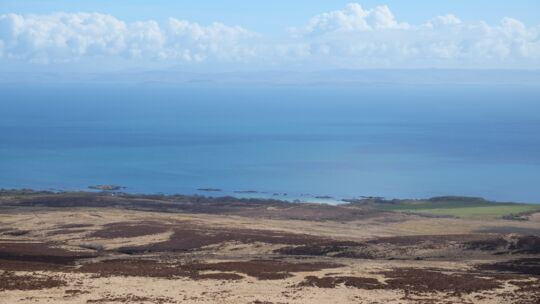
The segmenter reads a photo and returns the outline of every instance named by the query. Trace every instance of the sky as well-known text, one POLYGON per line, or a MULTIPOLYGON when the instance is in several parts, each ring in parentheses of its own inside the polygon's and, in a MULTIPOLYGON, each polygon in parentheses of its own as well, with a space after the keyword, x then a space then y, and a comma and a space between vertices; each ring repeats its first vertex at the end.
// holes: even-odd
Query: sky
POLYGON ((540 0, 518 0, 514 1, 490 0, 405 1, 399 0, 346 2, 342 1, 302 0, 290 1, 231 1, 99 0, 1 0, 0 5, 0 71, 68 71, 181 69, 195 71, 268 70, 290 69, 299 71, 328 69, 421 68, 540 69, 540 0))

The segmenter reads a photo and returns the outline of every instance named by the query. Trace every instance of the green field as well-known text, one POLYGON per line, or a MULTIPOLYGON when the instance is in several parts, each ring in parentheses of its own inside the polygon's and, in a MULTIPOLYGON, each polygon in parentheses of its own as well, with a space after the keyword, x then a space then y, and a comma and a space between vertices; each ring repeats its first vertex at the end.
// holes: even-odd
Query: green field
POLYGON ((531 204, 509 203, 501 203, 479 200, 465 201, 467 200, 447 201, 432 201, 426 200, 424 201, 404 201, 398 204, 377 204, 377 209, 392 211, 418 213, 424 213, 436 215, 444 215, 465 218, 500 218, 504 216, 517 215, 536 211, 540 211, 540 205, 531 204))

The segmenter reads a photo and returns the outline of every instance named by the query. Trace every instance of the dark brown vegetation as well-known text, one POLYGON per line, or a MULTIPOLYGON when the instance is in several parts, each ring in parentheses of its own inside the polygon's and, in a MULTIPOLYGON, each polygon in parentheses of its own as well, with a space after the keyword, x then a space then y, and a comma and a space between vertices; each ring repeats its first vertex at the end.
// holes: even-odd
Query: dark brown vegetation
POLYGON ((172 298, 168 297, 155 297, 139 296, 131 294, 120 296, 116 296, 108 295, 104 297, 96 299, 91 299, 86 301, 86 303, 95 303, 95 304, 116 302, 121 303, 148 303, 148 302, 157 304, 172 303, 179 303, 172 298))
POLYGON ((67 285, 65 281, 57 277, 33 274, 31 275, 17 275, 10 271, 4 271, 0 276, 0 291, 11 290, 35 290, 58 287, 67 285))
POLYGON ((79 233, 83 233, 87 231, 88 230, 80 229, 56 229, 58 230, 54 230, 47 233, 47 235, 52 236, 57 235, 72 234, 79 233))
MULTIPOLYGON (((164 226, 174 231, 171 237, 166 241, 144 245, 120 248, 119 251, 123 253, 133 254, 147 252, 164 252, 185 251, 199 249, 205 246, 219 244, 225 242, 236 242, 247 243, 261 242, 273 244, 292 244, 296 245, 319 241, 324 241, 324 239, 308 235, 279 232, 275 231, 263 230, 223 228, 215 228, 187 222, 178 222, 169 226, 164 226)), ((144 229, 132 228, 132 229, 144 231, 144 229)))
POLYGON ((517 304, 528 304, 533 303, 535 304, 540 303, 540 279, 532 281, 533 280, 522 281, 524 280, 518 281, 510 281, 511 284, 518 287, 514 294, 519 296, 519 300, 518 300, 517 304))
POLYGON ((84 228, 91 227, 95 226, 93 224, 77 223, 73 223, 71 224, 65 224, 57 226, 57 228, 62 229, 80 228, 84 228))
POLYGON ((22 236, 26 235, 30 233, 30 231, 26 230, 20 230, 17 229, 13 230, 7 230, 7 231, 2 233, 3 235, 12 236, 22 236))
POLYGON ((133 223, 123 222, 118 223, 113 223, 105 225, 105 228, 100 230, 96 231, 89 235, 89 237, 106 238, 125 238, 142 236, 146 235, 157 234, 165 232, 168 230, 168 227, 159 223, 151 222, 133 223))
POLYGON ((529 235, 540 235, 540 228, 527 228, 511 226, 488 226, 477 230, 477 231, 474 232, 481 233, 504 234, 509 234, 511 233, 529 235))
POLYGON ((498 254, 506 253, 519 254, 540 254, 540 236, 528 235, 520 236, 512 235, 505 237, 500 236, 472 241, 466 243, 469 249, 476 249, 492 251, 497 251, 498 254))
POLYGON ((69 297, 70 296, 74 296, 82 294, 86 294, 90 292, 78 289, 67 289, 63 292, 69 297))
POLYGON ((326 241, 312 242, 297 246, 288 246, 275 250, 276 253, 287 255, 320 256, 367 259, 448 259, 456 260, 466 259, 472 256, 487 255, 532 254, 540 253, 540 237, 529 235, 507 235, 475 234, 462 234, 460 235, 427 235, 383 237, 362 242, 342 241, 326 241))
POLYGON ((370 259, 375 257, 367 251, 368 245, 364 243, 348 241, 324 241, 298 246, 289 246, 280 248, 274 251, 277 253, 285 255, 323 256, 344 257, 349 258, 357 258, 370 259))
POLYGON ((482 264, 477 266, 478 269, 486 270, 490 270, 500 272, 506 272, 536 276, 540 276, 540 258, 523 258, 519 259, 499 262, 491 264, 482 264))
POLYGON ((196 280, 205 279, 228 280, 237 280, 243 277, 233 273, 219 273, 201 274, 198 264, 178 264, 161 263, 154 260, 140 259, 117 259, 93 263, 88 263, 73 271, 79 272, 96 274, 102 276, 130 276, 153 277, 165 278, 170 279, 180 277, 187 277, 196 280))
POLYGON ((323 277, 307 276, 299 286, 306 286, 324 288, 334 288, 340 285, 362 289, 383 289, 402 290, 412 294, 421 294, 439 292, 449 293, 457 296, 486 290, 490 290, 502 287, 502 282, 496 279, 483 277, 470 273, 448 273, 444 270, 438 269, 404 268, 397 268, 390 271, 381 272, 385 277, 384 283, 374 278, 368 278, 349 276, 327 276, 323 277))
POLYGON ((295 263, 282 261, 268 260, 237 261, 231 262, 207 263, 199 262, 177 263, 161 263, 154 260, 140 259, 119 259, 115 260, 110 260, 94 263, 88 263, 73 271, 98 274, 101 276, 138 276, 168 278, 183 277, 188 277, 195 280, 205 279, 228 280, 236 280, 244 278, 237 273, 242 273, 263 280, 283 279, 291 276, 291 273, 309 271, 315 271, 323 269, 341 267, 342 265, 331 263, 295 263), (209 271, 213 271, 210 273, 204 273, 209 271))
POLYGON ((75 252, 59 248, 55 248, 53 243, 20 243, 10 242, 8 243, 0 243, 0 269, 8 261, 15 261, 31 263, 40 263, 64 265, 71 265, 76 261, 82 259, 94 257, 94 256, 87 253, 75 252))
POLYGON ((387 279, 385 284, 391 289, 397 289, 406 290, 411 293, 424 293, 443 292, 455 295, 468 294, 475 292, 494 289, 502 287, 501 281, 491 278, 486 278, 469 273, 447 273, 439 269, 398 268, 391 271, 382 272, 387 279))

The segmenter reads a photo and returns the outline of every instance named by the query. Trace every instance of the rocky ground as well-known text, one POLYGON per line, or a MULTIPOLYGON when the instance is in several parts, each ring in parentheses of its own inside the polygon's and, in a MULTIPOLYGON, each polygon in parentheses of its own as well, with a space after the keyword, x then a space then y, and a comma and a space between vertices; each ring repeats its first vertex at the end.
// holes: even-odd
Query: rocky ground
POLYGON ((0 303, 506 303, 540 303, 540 216, 531 213, 526 220, 493 220, 449 218, 387 212, 351 206, 330 206, 311 204, 293 204, 274 201, 147 196, 85 193, 58 194, 44 193, 16 193, 0 197, 0 303))

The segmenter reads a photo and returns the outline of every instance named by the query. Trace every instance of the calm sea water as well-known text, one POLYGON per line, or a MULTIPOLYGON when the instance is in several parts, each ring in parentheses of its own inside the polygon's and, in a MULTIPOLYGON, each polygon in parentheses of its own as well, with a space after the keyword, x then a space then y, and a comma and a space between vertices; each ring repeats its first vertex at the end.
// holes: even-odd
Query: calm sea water
POLYGON ((107 87, 2 86, 0 90, 0 188, 86 189, 89 184, 113 184, 125 186, 129 192, 159 193, 196 193, 198 188, 221 188, 224 195, 239 190, 288 193, 291 198, 304 194, 349 197, 363 195, 393 197, 427 197, 439 195, 473 195, 499 200, 540 202, 540 88, 526 87, 424 86, 331 87, 181 87, 135 86, 107 87))

